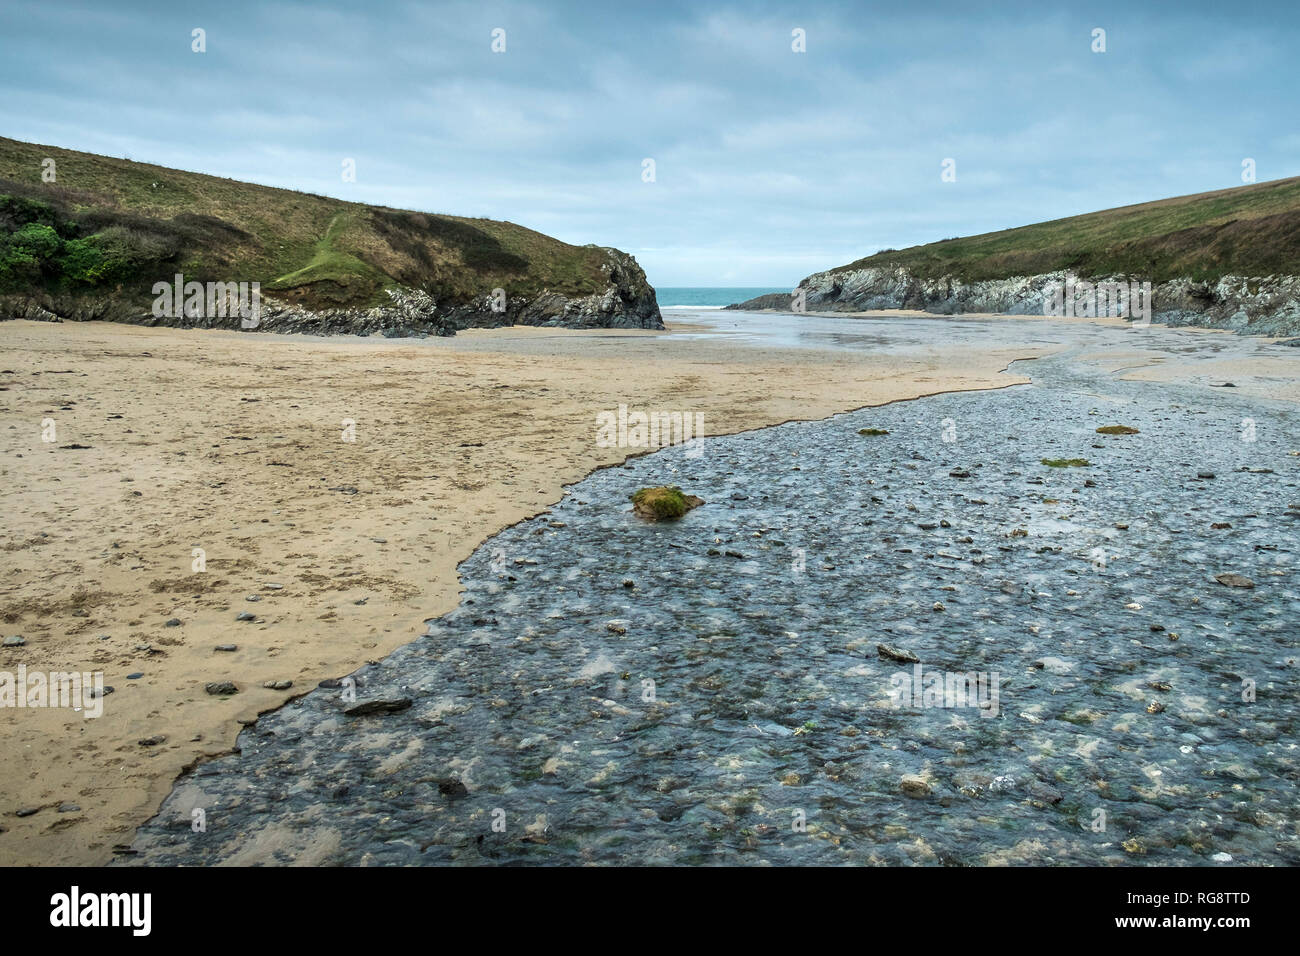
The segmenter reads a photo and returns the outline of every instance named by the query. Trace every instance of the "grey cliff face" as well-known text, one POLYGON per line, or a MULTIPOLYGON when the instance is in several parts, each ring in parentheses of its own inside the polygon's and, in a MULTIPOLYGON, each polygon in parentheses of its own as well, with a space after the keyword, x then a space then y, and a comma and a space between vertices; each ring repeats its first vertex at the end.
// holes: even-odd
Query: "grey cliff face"
MULTIPOLYGON (((991 313, 1019 315, 1043 315, 1054 288, 1084 281, 1073 273, 1061 272, 966 283, 952 276, 921 280, 904 268, 872 268, 844 272, 826 271, 809 276, 801 282, 807 311, 919 310, 936 314, 991 313)), ((1300 335, 1300 276, 1279 275, 1260 278, 1228 276, 1211 283, 1178 279, 1152 285, 1152 320, 1160 324, 1228 329, 1253 334, 1300 335)), ((793 310, 790 294, 767 295, 728 308, 793 310)), ((1092 283, 1143 281, 1141 276, 1090 277, 1092 283)))

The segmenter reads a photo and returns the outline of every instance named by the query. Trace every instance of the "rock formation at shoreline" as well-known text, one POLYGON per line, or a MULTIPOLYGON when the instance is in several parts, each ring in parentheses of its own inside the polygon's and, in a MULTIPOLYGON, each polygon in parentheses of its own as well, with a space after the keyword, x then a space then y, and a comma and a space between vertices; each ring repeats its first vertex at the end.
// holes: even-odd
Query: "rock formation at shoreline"
MULTIPOLYGON (((813 274, 799 284, 805 295, 805 309, 810 312, 854 312, 876 310, 916 310, 935 314, 992 313, 1042 316, 1054 288, 1085 281, 1075 274, 1063 272, 969 282, 950 276, 919 278, 904 267, 884 268, 872 267, 845 272, 834 270, 813 274)), ((1260 277, 1225 276, 1210 283, 1180 278, 1152 285, 1152 321, 1168 325, 1228 329, 1240 332, 1271 335, 1300 335, 1300 275, 1260 277)), ((732 310, 793 312, 791 294, 769 294, 725 307, 732 310)), ((1087 280, 1096 283, 1137 281, 1126 276, 1102 276, 1087 280)))
POLYGON ((326 334, 449 335, 460 329, 518 324, 570 328, 663 329, 655 293, 633 256, 609 247, 571 245, 513 223, 378 207, 0 137, 0 317, 61 321, 104 320, 149 325, 326 334), (254 288, 260 293, 257 321, 214 305, 213 286, 254 288), (175 283, 185 289, 194 281, 206 287, 206 301, 187 315, 181 306, 159 308, 154 287, 175 283))

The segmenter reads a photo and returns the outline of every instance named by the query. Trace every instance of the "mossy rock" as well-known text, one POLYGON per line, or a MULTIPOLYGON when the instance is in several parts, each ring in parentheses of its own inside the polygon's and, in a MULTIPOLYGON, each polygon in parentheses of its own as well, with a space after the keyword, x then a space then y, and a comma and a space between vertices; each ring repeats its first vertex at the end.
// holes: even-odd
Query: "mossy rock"
POLYGON ((1055 468, 1078 467, 1086 467, 1090 466, 1089 460, 1076 458, 1072 459, 1047 459, 1045 458, 1040 460, 1043 465, 1055 468))
POLYGON ((876 428, 865 428, 858 431, 858 435, 869 436, 882 436, 890 434, 888 430, 876 428))
POLYGON ((1133 427, 1121 425, 1110 425, 1097 428, 1095 433, 1109 435, 1125 435, 1140 434, 1139 429, 1133 427))
POLYGON ((676 520, 692 509, 704 503, 703 499, 693 495, 685 495, 677 485, 641 489, 630 496, 636 515, 649 520, 676 520))

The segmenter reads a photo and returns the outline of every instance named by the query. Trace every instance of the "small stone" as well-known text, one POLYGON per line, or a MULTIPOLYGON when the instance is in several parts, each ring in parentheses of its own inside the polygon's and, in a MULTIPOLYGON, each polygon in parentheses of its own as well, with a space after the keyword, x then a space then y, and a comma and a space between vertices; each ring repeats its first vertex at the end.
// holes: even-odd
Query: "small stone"
POLYGON ((400 712, 412 706, 412 700, 408 697, 378 699, 360 702, 344 709, 344 714, 351 717, 379 714, 386 714, 400 712))
POLYGON ((1060 791, 1050 785, 1040 782, 1034 782, 1029 788, 1029 792, 1032 797, 1046 804, 1055 805, 1061 802, 1063 797, 1060 791))
POLYGON ((903 663, 919 663, 920 659, 916 655, 909 651, 895 648, 889 645, 882 643, 877 643, 877 652, 880 657, 903 663))
POLYGON ((220 652, 234 652, 238 650, 238 645, 234 644, 221 644, 215 646, 213 650, 220 652))
POLYGON ((164 626, 169 627, 178 627, 182 625, 182 622, 177 618, 171 618, 164 622, 164 626))
POLYGON ((34 815, 42 809, 41 807, 35 807, 33 808, 22 808, 17 811, 15 815, 18 817, 26 817, 34 815))
POLYGON ((633 579, 627 578, 622 581, 622 586, 625 588, 631 588, 635 587, 635 583, 633 579))
POLYGON ((932 608, 933 611, 937 612, 941 612, 945 611, 945 607, 943 603, 939 602, 934 602, 932 608))
POLYGON ((3 639, 3 647, 19 647, 23 646, 27 643, 24 637, 20 635, 16 635, 3 639))
POLYGON ((238 692, 237 686, 231 681, 208 682, 205 686, 206 692, 211 695, 231 695, 238 692))
POLYGON ((263 683, 263 688, 274 690, 287 690, 293 687, 293 681, 287 680, 271 680, 263 683))
POLYGON ((1233 861, 1233 857, 1229 854, 1225 852, 1220 852, 1212 855, 1211 860, 1218 863, 1230 863, 1233 861))
POLYGON ((933 792, 930 785, 923 777, 913 774, 903 775, 900 781, 900 788, 905 796, 918 799, 928 796, 933 792))
POLYGON ((1233 526, 1227 522, 1215 522, 1211 524, 1211 529, 1218 530, 1229 529, 1233 526))
POLYGON ((439 793, 445 796, 455 798, 467 796, 469 792, 467 788, 460 780, 453 779, 443 780, 438 782, 439 793))
POLYGON ((165 742, 167 738, 166 735, 159 734, 144 738, 137 741, 138 745, 145 747, 151 747, 159 745, 165 742))
POLYGON ((1216 477, 1213 472, 1205 471, 1197 471, 1197 478, 1205 480, 1212 479, 1216 477))
POLYGON ((57 808, 57 812, 62 813, 78 812, 81 811, 81 806, 71 803, 63 803, 57 808))
POLYGON ((606 624, 607 630, 615 634, 622 635, 627 634, 627 629, 624 623, 619 621, 611 621, 606 624))
POLYGON ((250 612, 242 612, 234 619, 238 622, 247 622, 256 620, 256 615, 250 612))
POLYGON ((1233 573, 1223 573, 1215 576, 1215 580, 1219 583, 1225 586, 1240 588, 1255 588, 1255 582, 1243 576, 1233 573))
POLYGON ((143 672, 134 672, 126 675, 126 680, 136 680, 141 678, 144 676, 143 672))
POLYGON ((1164 711, 1166 708, 1165 704, 1159 701, 1152 701, 1147 707, 1146 709, 1149 714, 1158 714, 1164 711))
POLYGON ((262 600, 261 596, 257 594, 251 594, 246 596, 245 600, 249 602, 257 602, 262 600))

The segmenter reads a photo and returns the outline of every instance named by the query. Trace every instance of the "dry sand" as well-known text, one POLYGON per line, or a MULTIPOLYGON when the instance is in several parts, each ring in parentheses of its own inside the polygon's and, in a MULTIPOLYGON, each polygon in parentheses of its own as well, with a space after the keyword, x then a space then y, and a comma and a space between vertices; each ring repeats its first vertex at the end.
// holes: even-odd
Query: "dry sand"
POLYGON ((465 333, 450 340, 327 339, 93 324, 0 323, 0 443, 5 521, 0 549, 0 627, 4 636, 24 635, 26 647, 0 649, 0 671, 100 671, 114 689, 97 720, 66 709, 1 709, 0 864, 101 864, 152 814, 183 767, 231 749, 241 724, 420 635, 424 620, 452 609, 460 591, 455 566, 488 536, 559 501, 562 486, 629 453, 596 446, 596 413, 619 406, 703 413, 706 434, 726 433, 945 391, 999 387, 1026 380, 1000 373, 1012 360, 1042 354, 1043 349, 918 348, 901 354, 763 349, 666 333, 511 329, 465 333), (210 696, 204 685, 229 680, 240 689, 232 698, 210 696), (43 420, 54 419, 56 441, 42 442, 43 420), (206 553, 206 571, 193 571, 195 548, 206 553), (293 681, 289 691, 264 689, 264 681, 293 681), (355 441, 343 441, 344 419, 355 421, 355 441))

